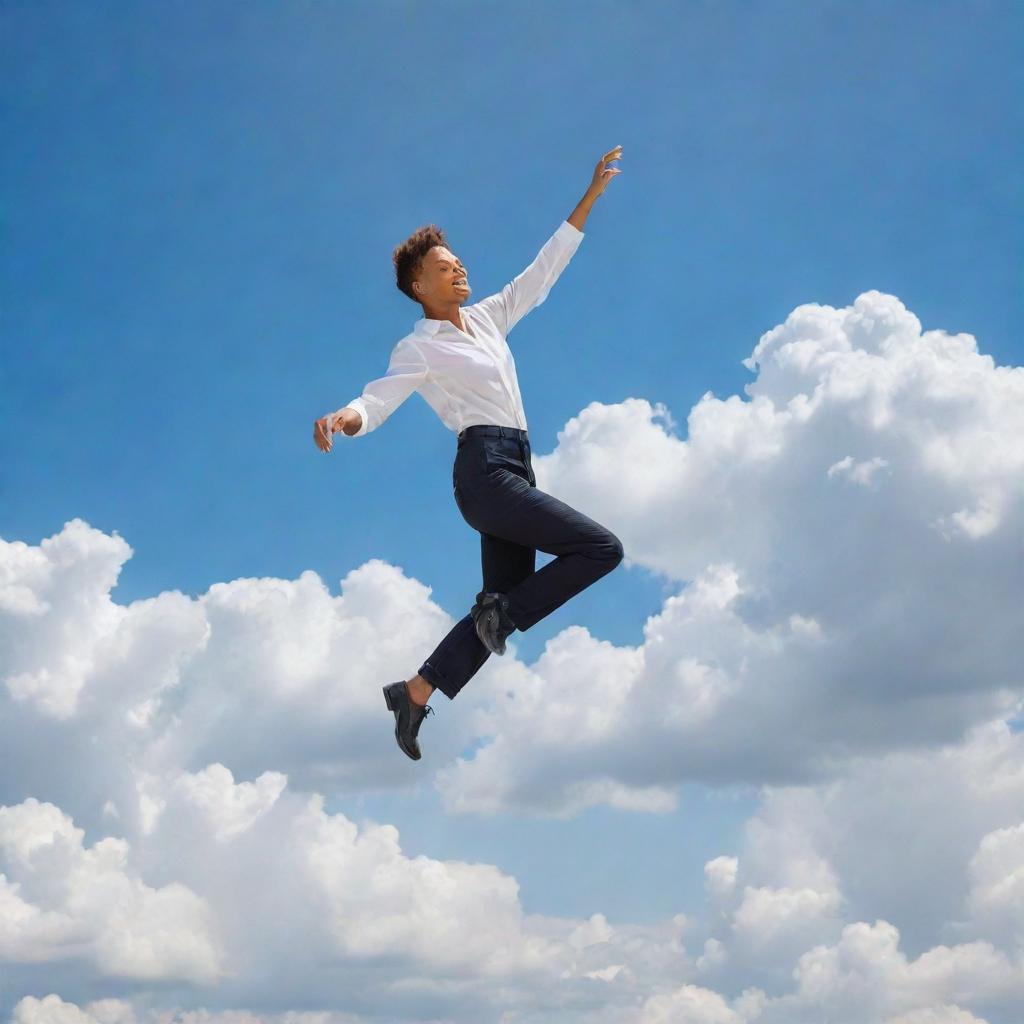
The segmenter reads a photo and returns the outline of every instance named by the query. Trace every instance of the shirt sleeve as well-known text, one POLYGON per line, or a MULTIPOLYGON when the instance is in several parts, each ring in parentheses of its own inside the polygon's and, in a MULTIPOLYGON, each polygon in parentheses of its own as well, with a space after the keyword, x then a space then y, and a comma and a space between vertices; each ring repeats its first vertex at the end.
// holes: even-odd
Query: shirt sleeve
POLYGON ((523 316, 545 300, 551 288, 567 265, 582 241, 585 234, 565 219, 559 226, 553 235, 543 246, 533 262, 500 291, 483 299, 477 304, 491 319, 502 335, 507 335, 523 316))
POLYGON ((361 395, 328 416, 328 430, 333 429, 333 424, 344 408, 354 409, 360 414, 362 421, 359 431, 347 437, 358 437, 377 429, 427 378, 428 366, 418 346, 408 337, 403 339, 394 347, 385 375, 366 384, 361 395))

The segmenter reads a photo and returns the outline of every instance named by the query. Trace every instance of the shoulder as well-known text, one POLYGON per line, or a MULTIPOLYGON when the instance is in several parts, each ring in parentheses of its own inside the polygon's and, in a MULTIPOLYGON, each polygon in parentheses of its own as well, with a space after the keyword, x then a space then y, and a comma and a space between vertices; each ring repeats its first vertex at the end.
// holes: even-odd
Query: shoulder
POLYGON ((429 338, 414 330, 401 337, 392 348, 392 359, 429 365, 429 338))
POLYGON ((422 335, 413 330, 400 338, 393 346, 393 351, 396 352, 404 350, 413 350, 418 349, 421 343, 425 340, 422 335))
POLYGON ((475 322, 483 322, 500 333, 500 326, 496 317, 496 306, 501 300, 501 294, 487 296, 473 304, 461 307, 464 314, 468 312, 475 322))

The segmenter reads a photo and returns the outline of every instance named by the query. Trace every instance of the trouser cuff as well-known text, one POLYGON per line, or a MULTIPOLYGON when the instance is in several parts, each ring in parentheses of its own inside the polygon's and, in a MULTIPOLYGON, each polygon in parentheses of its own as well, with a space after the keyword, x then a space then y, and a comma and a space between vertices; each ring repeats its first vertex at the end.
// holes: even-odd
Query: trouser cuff
POLYGON ((436 689, 452 700, 458 691, 453 687, 442 673, 427 660, 418 670, 418 674, 424 678, 436 689))

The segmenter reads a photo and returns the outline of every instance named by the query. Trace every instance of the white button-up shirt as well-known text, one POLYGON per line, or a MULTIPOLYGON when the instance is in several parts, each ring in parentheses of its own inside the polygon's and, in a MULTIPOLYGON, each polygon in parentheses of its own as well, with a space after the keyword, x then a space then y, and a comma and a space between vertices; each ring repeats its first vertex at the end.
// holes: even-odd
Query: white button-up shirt
MULTIPOLYGON (((455 433, 472 424, 494 424, 524 429, 528 428, 517 379, 515 361, 505 338, 519 320, 544 300, 582 241, 584 233, 564 220, 530 265, 500 291, 472 305, 459 307, 465 332, 449 321, 423 318, 394 346, 386 375, 367 384, 361 395, 343 407, 358 410, 363 422, 355 438, 378 428, 413 392, 418 390, 446 426, 455 433)), ((329 433, 342 409, 327 416, 329 433)))

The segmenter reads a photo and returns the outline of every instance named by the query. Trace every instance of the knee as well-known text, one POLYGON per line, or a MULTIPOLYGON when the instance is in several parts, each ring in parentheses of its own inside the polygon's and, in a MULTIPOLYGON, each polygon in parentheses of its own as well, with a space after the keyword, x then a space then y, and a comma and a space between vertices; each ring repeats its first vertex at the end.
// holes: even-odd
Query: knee
POLYGON ((613 568, 620 564, 624 556, 624 551, 622 543, 616 535, 609 533, 608 537, 603 546, 603 551, 607 562, 610 568, 613 568))

